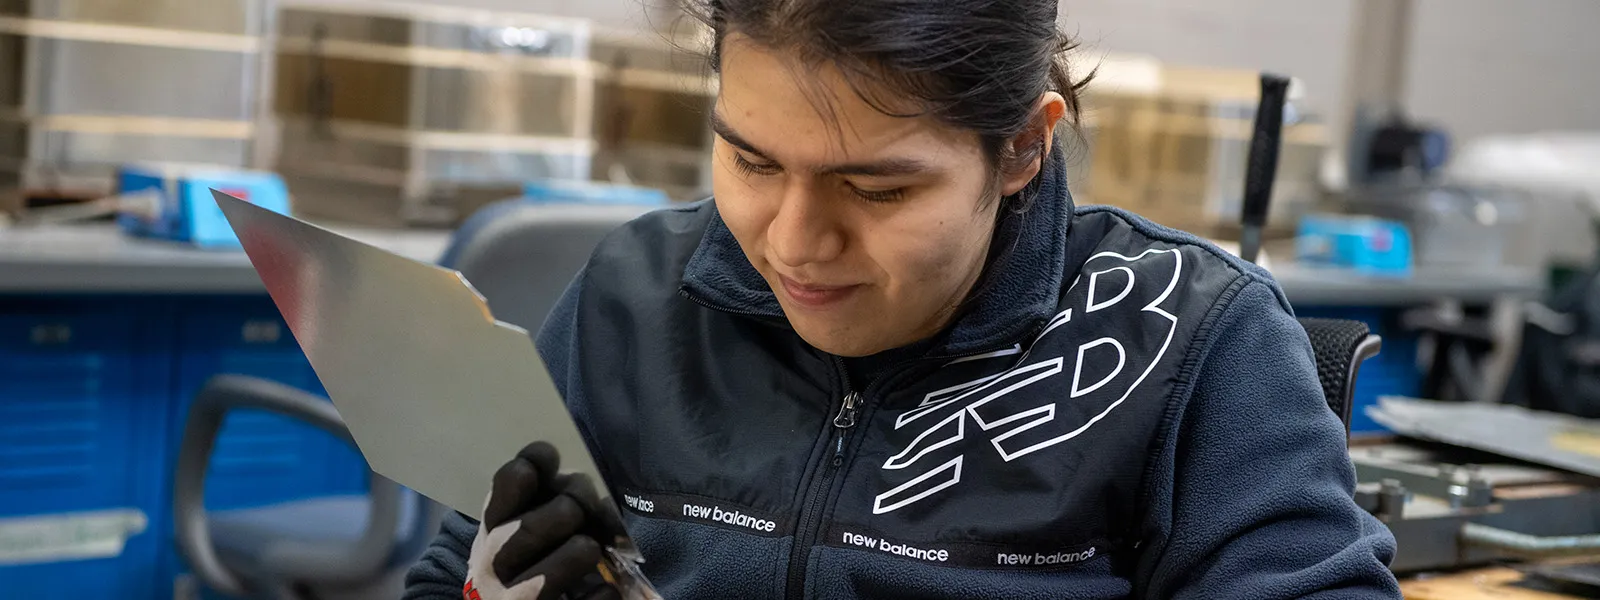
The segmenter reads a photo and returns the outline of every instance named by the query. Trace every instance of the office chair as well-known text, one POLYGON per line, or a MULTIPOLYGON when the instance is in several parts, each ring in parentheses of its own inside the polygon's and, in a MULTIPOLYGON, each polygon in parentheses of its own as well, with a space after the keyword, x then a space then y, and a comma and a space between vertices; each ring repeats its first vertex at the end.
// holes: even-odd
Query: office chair
POLYGON ((174 514, 179 550, 205 589, 233 597, 281 600, 304 598, 392 599, 399 596, 403 572, 425 549, 444 514, 437 505, 369 471, 369 493, 363 497, 339 496, 289 502, 261 508, 208 513, 204 506, 204 481, 216 438, 228 413, 240 409, 265 410, 315 426, 355 447, 352 438, 333 406, 324 399, 292 387, 253 377, 220 374, 206 383, 191 405, 181 443, 174 483, 174 514))
POLYGON ((1370 333, 1369 327, 1361 321, 1336 319, 1300 318, 1299 322, 1309 336, 1313 349, 1319 380, 1329 407, 1340 417, 1348 437, 1352 416, 1354 388, 1361 364, 1367 359, 1377 355, 1381 349, 1381 337, 1370 333))
POLYGON ((587 262, 594 248, 605 235, 622 224, 658 207, 643 205, 536 204, 510 201, 486 206, 468 218, 458 230, 440 262, 457 270, 484 296, 495 318, 535 333, 573 278, 587 262))
MULTIPOLYGON (((174 507, 180 551, 206 589, 236 597, 284 599, 295 598, 390 599, 400 597, 403 574, 431 542, 445 508, 370 472, 369 492, 365 497, 318 498, 253 509, 207 514, 203 504, 204 478, 216 437, 228 412, 239 409, 265 410, 307 422, 352 445, 351 437, 333 406, 326 400, 291 387, 251 377, 224 375, 213 378, 195 398, 184 433, 174 485, 174 507)), ((535 332, 604 234, 654 206, 534 204, 512 199, 485 207, 470 217, 454 235, 440 263, 461 272, 486 299, 497 318, 535 332)))

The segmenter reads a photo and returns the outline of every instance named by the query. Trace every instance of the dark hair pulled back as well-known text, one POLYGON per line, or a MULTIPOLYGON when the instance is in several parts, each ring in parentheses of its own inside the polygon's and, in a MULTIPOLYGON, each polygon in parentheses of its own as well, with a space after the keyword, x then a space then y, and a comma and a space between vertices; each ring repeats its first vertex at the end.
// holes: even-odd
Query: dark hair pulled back
MULTIPOLYGON (((881 112, 895 116, 930 115, 950 125, 975 132, 996 175, 1042 159, 1043 141, 1014 150, 1009 142, 1036 118, 1037 99, 1048 90, 1060 93, 1066 100, 1068 120, 1076 125, 1080 110, 1079 92, 1093 75, 1074 81, 1065 56, 1076 44, 1056 27, 1058 0, 685 0, 689 13, 711 28, 714 36, 709 66, 719 71, 723 40, 734 31, 763 46, 793 52, 808 64, 830 63, 836 66, 860 97, 881 112)), ((1038 178, 1025 192, 1037 191, 1038 178)))

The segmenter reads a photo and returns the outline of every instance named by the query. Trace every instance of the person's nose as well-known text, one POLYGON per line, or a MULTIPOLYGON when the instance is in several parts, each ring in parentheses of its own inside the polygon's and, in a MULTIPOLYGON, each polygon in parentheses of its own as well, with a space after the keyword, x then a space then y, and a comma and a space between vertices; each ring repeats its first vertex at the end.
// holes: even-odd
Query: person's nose
POLYGON ((845 247, 845 235, 827 198, 820 198, 809 185, 791 185, 786 187, 778 210, 768 227, 767 234, 768 244, 773 254, 772 258, 789 267, 799 267, 813 263, 823 263, 836 259, 845 247))

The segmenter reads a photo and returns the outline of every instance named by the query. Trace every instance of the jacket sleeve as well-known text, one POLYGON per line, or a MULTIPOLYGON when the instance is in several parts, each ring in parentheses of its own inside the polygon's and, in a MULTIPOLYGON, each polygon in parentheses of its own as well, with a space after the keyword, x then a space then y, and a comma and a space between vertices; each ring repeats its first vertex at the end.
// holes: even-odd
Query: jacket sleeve
MULTIPOLYGON (((403 600, 461 600, 465 580, 470 549, 478 527, 476 521, 452 510, 444 520, 437 536, 418 561, 407 573, 403 600)), ((567 401, 569 409, 576 411, 580 405, 571 395, 579 392, 578 386, 569 385, 571 374, 577 373, 572 351, 575 343, 577 305, 583 276, 581 272, 553 308, 536 338, 537 349, 558 390, 567 401)), ((575 414, 581 431, 588 437, 584 415, 575 414)))
POLYGON ((1251 278, 1220 311, 1207 336, 1188 402, 1175 409, 1176 427, 1168 437, 1151 486, 1151 530, 1165 533, 1150 537, 1139 567, 1141 596, 1152 598, 1359 599, 1401 597, 1395 578, 1387 567, 1396 549, 1388 528, 1354 504, 1354 471, 1348 456, 1343 426, 1324 401, 1308 337, 1266 281, 1251 278))
POLYGON ((459 513, 452 511, 445 517, 438 535, 419 560, 406 574, 403 600, 461 600, 466 577, 468 556, 478 526, 475 521, 459 513))

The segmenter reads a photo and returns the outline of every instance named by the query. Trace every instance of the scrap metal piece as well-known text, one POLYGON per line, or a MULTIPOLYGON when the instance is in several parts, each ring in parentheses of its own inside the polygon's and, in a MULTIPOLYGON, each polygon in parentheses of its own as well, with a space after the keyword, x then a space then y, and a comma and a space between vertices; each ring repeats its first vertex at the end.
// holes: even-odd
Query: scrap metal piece
POLYGON ((496 471, 530 441, 547 441, 560 451, 562 470, 590 474, 602 497, 608 494, 594 462, 526 330, 495 320, 485 301, 458 272, 396 255, 214 191, 214 196, 372 470, 462 513, 480 518, 496 471))
POLYGON ((1600 478, 1600 443, 1590 444, 1588 440, 1600 440, 1600 421, 1591 420, 1506 405, 1448 403, 1396 397, 1382 397, 1376 406, 1368 407, 1367 413, 1375 421, 1402 435, 1474 449, 1600 478))
POLYGON ((1594 562, 1580 562, 1576 563, 1560 562, 1537 562, 1516 566, 1519 571, 1551 581, 1564 584, 1582 586, 1588 588, 1592 595, 1600 594, 1600 563, 1594 562))

